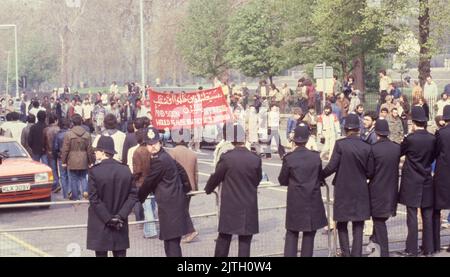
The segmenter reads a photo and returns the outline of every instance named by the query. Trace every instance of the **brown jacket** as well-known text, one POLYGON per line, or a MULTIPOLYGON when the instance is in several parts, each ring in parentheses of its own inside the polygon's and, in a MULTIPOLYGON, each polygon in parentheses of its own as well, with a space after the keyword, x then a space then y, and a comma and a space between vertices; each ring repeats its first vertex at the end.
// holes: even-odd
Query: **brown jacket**
POLYGON ((147 150, 146 146, 139 146, 135 151, 133 155, 133 173, 136 184, 137 187, 140 188, 144 182, 145 178, 145 177, 149 175, 150 162, 151 158, 150 152, 147 150))
POLYGON ((56 135, 59 132, 60 128, 56 125, 52 125, 47 127, 44 129, 44 145, 46 153, 49 159, 52 159, 53 157, 53 142, 56 135))
POLYGON ((61 158, 62 164, 67 164, 67 168, 70 170, 87 170, 90 165, 94 164, 95 160, 94 152, 92 147, 91 136, 83 127, 79 126, 74 127, 68 131, 64 138, 63 145, 61 153, 61 158))
POLYGON ((179 145, 174 148, 169 150, 168 152, 172 158, 178 162, 185 170, 188 176, 191 185, 192 191, 198 191, 198 174, 197 155, 192 151, 185 146, 179 145))
POLYGON ((348 116, 350 103, 348 100, 349 99, 344 98, 343 100, 338 99, 336 102, 336 104, 340 109, 342 113, 342 117, 346 117, 348 116))

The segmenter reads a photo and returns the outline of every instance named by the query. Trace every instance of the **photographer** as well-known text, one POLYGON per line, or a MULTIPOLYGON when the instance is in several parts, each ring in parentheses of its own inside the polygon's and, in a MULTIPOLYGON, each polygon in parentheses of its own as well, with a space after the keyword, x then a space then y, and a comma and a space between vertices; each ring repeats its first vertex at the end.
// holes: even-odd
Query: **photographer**
POLYGON ((137 201, 137 196, 131 172, 129 168, 113 159, 113 157, 116 153, 114 149, 114 142, 111 137, 103 136, 99 139, 95 152, 96 159, 100 162, 90 170, 89 179, 89 198, 90 204, 88 214, 87 249, 95 251, 97 257, 108 257, 108 250, 113 252, 114 257, 126 257, 126 249, 130 247, 129 238, 128 221, 127 219, 137 201))

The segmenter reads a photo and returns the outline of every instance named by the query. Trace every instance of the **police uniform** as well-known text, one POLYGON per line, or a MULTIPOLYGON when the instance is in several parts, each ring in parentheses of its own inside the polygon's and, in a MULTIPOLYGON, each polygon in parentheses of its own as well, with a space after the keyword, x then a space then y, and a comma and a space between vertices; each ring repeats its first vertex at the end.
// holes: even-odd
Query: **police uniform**
MULTIPOLYGON (((215 257, 224 257, 228 256, 232 235, 239 235, 239 257, 246 257, 250 256, 250 248, 252 236, 259 232, 257 190, 262 178, 262 163, 261 158, 244 147, 236 146, 234 149, 222 154, 215 171, 210 177, 205 188, 206 193, 210 194, 221 184, 221 192, 219 224, 218 229, 219 235, 216 244, 215 257)), ((243 127, 238 125, 233 126, 229 125, 226 129, 234 128, 234 136, 229 136, 233 142, 245 143, 245 133, 243 127)), ((227 135, 233 132, 227 131, 227 135)))
MULTIPOLYGON (((163 148, 151 157, 149 173, 139 191, 138 196, 141 203, 145 201, 150 193, 154 193, 158 208, 160 231, 160 240, 164 241, 165 252, 167 257, 181 257, 182 255, 180 244, 181 237, 189 233, 188 226, 188 221, 189 215, 186 195, 191 189, 188 176, 182 166, 175 161, 163 148)), ((160 141, 158 131, 154 128, 150 128, 144 141, 146 144, 155 144, 160 141)))
POLYGON ((440 250, 441 209, 450 209, 450 137, 450 106, 445 106, 444 111, 443 120, 446 121, 447 125, 436 133, 436 151, 437 155, 436 160, 436 169, 434 177, 434 185, 435 191, 434 195, 435 199, 435 212, 433 218, 434 241, 435 253, 440 250))
POLYGON ((389 253, 388 236, 386 222, 391 216, 395 216, 397 207, 399 182, 399 169, 401 150, 400 145, 393 142, 388 139, 389 133, 389 126, 387 120, 377 120, 375 130, 380 138, 372 147, 372 152, 374 160, 374 170, 369 185, 371 214, 374 224, 374 237, 376 241, 380 246, 381 252, 381 257, 388 257, 389 253))
MULTIPOLYGON (((353 256, 358 257, 362 255, 362 249, 364 221, 370 219, 370 213, 369 190, 367 180, 373 170, 373 159, 371 156, 371 146, 360 139, 359 133, 337 141, 332 157, 328 165, 322 172, 324 179, 336 172, 333 182, 334 188, 334 221, 338 222, 337 225, 340 245, 344 256, 353 256), (349 221, 353 224, 353 240, 352 251, 350 252, 348 233, 347 226, 349 221)), ((347 118, 345 124, 345 129, 350 130, 359 130, 359 119, 355 114, 350 114, 347 118)))
MULTIPOLYGON (((402 177, 400 189, 399 202, 407 207, 407 218, 408 234, 406 244, 406 255, 415 257, 418 253, 418 232, 417 209, 421 208, 423 223, 423 234, 422 238, 423 246, 423 250, 425 254, 430 254, 434 251, 432 225, 432 217, 434 205, 432 171, 432 164, 435 158, 435 146, 436 138, 424 129, 418 130, 406 137, 401 146, 401 155, 406 157, 402 172, 402 177)), ((418 122, 428 122, 422 107, 413 107, 412 112, 412 120, 418 122)))
POLYGON ((278 178, 280 185, 288 187, 287 198, 286 221, 286 234, 285 249, 284 253, 285 257, 296 257, 298 249, 298 240, 299 232, 303 232, 301 255, 303 257, 312 257, 314 248, 314 239, 317 230, 328 225, 321 193, 321 180, 320 176, 322 168, 322 162, 318 152, 308 150, 305 146, 310 136, 309 126, 302 122, 295 130, 293 141, 304 145, 298 147, 295 150, 284 157, 281 171, 278 178))
MULTIPOLYGON (((87 249, 96 251, 97 256, 107 256, 107 251, 113 251, 114 256, 126 256, 126 250, 130 246, 129 242, 128 217, 137 201, 136 189, 133 183, 133 179, 130 169, 126 166, 121 164, 113 159, 107 159, 102 161, 91 169, 89 173, 89 182, 88 187, 90 204, 88 212, 87 249)), ((100 150, 115 155, 113 138, 101 136, 96 150, 100 150)))

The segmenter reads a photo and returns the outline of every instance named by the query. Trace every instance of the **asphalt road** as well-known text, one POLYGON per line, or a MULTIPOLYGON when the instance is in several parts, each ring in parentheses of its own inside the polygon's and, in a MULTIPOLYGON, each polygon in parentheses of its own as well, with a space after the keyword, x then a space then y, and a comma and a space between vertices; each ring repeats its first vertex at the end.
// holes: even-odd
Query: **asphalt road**
MULTIPOLYGON (((0 210, 0 256, 93 256, 93 252, 86 249, 87 205, 69 205, 67 206, 53 206, 49 209, 35 208, 27 208, 0 210), (50 227, 57 226, 63 228, 52 230, 29 230, 22 231, 13 229, 50 227)), ((254 237, 252 247, 252 256, 282 256, 284 246, 286 189, 282 187, 260 188, 258 196, 260 211, 259 215, 260 233, 254 237)), ((199 235, 194 242, 182 245, 183 255, 187 257, 208 257, 214 254, 215 239, 217 235, 217 217, 210 215, 216 213, 215 196, 198 195, 193 197, 191 204, 191 213, 194 223, 199 235)), ((164 257, 163 242, 158 239, 144 239, 142 225, 132 225, 130 229, 130 239, 131 247, 128 251, 128 256, 141 257, 164 257)), ((398 216, 388 221, 388 228, 392 251, 403 249, 406 236, 406 219, 405 208, 400 205, 398 216)), ((212 151, 204 150, 199 154, 200 188, 202 190, 213 169, 213 158, 212 151)), ((282 165, 278 155, 273 155, 271 160, 263 160, 263 168, 269 177, 270 181, 277 184, 277 178, 282 165)), ((328 239, 327 232, 319 231, 316 236, 315 245, 315 256, 328 256, 328 239)), ((237 241, 234 237, 229 256, 237 256, 237 241)), ((448 245, 450 241, 450 231, 444 230, 443 245, 448 245)), ((61 193, 54 195, 54 201, 62 200, 61 193)), ((132 213, 128 221, 136 221, 132 213)), ((439 256, 448 256, 444 250, 439 256)), ((323 188, 323 198, 327 193, 323 188)), ((363 239, 368 243, 368 236, 363 239)))

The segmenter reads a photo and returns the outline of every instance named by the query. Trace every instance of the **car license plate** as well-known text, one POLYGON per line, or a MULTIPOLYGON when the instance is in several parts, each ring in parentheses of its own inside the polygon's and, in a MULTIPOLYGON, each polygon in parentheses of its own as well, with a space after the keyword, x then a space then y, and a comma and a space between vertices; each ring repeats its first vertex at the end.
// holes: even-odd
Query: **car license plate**
POLYGON ((3 186, 1 187, 2 193, 7 193, 16 192, 27 191, 31 190, 31 185, 29 184, 20 184, 18 185, 13 185, 3 186))

